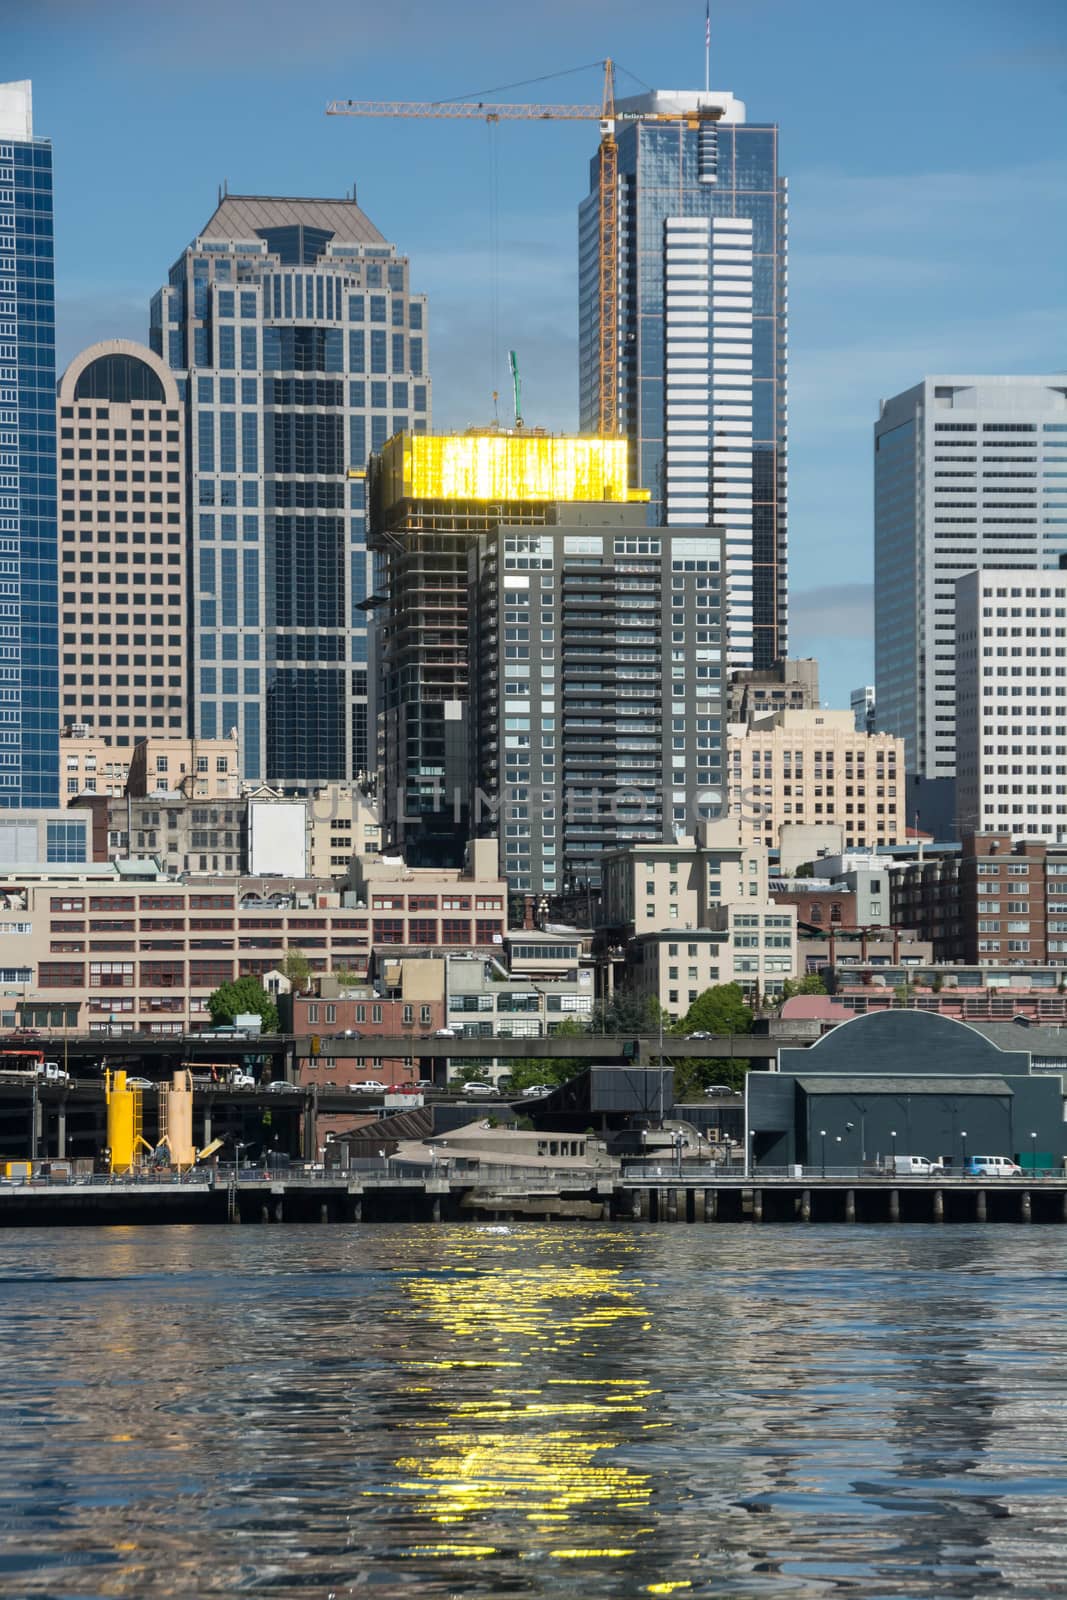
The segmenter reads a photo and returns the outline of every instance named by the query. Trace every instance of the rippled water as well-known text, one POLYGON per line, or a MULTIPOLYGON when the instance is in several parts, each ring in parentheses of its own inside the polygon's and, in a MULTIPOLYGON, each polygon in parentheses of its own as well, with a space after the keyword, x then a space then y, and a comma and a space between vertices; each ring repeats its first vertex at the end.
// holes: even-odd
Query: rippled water
POLYGON ((1064 1592, 1067 1402, 1065 1233, 1047 1228, 527 1227, 369 1227, 59 1230, 0 1233, 0 1595, 9 1596, 317 1595, 633 1595, 1041 1597, 1064 1592))

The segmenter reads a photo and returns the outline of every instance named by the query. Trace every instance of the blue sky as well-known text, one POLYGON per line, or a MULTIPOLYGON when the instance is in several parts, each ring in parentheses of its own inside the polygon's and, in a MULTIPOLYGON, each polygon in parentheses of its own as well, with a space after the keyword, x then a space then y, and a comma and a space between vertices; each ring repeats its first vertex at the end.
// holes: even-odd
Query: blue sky
MULTIPOLYGON (((596 128, 579 123, 499 125, 326 119, 328 98, 445 98, 612 57, 646 83, 675 89, 702 85, 704 13, 700 0, 539 0, 535 6, 500 0, 373 0, 184 0, 177 6, 121 0, 36 0, 13 18, 8 0, 1 75, 34 79, 36 132, 55 142, 59 364, 97 337, 146 337, 148 299, 211 211, 223 179, 233 192, 341 195, 356 181, 361 204, 382 231, 412 258, 414 284, 429 293, 436 426, 463 426, 491 415, 490 390, 507 386, 489 362, 491 143, 496 146, 501 346, 519 349, 527 420, 558 429, 576 426, 576 205, 584 192, 596 128)), ((715 0, 711 82, 745 100, 750 119, 781 124, 782 166, 791 183, 791 649, 823 662, 824 699, 837 705, 872 672, 870 435, 879 400, 934 372, 1064 371, 1067 24, 1061 0, 899 0, 893 8, 839 0, 715 0)), ((601 75, 594 69, 513 93, 509 98, 597 100, 601 75)))

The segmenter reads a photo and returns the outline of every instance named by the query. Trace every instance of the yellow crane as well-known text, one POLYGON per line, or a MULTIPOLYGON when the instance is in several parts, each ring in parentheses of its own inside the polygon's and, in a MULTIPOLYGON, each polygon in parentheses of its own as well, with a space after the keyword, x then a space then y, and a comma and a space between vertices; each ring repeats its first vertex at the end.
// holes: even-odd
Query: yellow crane
POLYGON ((694 110, 616 112, 614 64, 610 57, 603 62, 604 82, 602 103, 512 103, 466 100, 445 102, 333 100, 327 106, 327 116, 437 118, 461 120, 596 121, 600 122, 598 239, 599 365, 599 433, 610 438, 619 433, 617 378, 618 356, 618 155, 616 121, 678 122, 690 127, 721 118, 722 108, 709 104, 694 110))

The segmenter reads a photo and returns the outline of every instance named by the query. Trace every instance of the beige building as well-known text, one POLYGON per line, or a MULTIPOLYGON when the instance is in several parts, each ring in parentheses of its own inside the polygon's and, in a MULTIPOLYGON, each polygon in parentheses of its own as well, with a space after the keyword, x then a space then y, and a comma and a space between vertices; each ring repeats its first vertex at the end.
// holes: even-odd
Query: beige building
POLYGON ((776 906, 769 898, 767 851, 760 843, 747 841, 735 820, 700 825, 696 836, 670 845, 641 845, 604 855, 604 917, 626 949, 626 968, 618 980, 656 997, 671 1016, 680 1018, 705 989, 737 981, 749 996, 775 994, 796 971, 796 908, 776 906))
POLYGON ((66 724, 60 738, 60 798, 66 804, 82 794, 116 797, 124 795, 129 774, 132 749, 130 745, 116 745, 96 734, 86 725, 66 724))
POLYGON ((236 798, 240 793, 237 737, 207 740, 168 736, 137 739, 133 746, 115 744, 83 725, 66 725, 60 739, 60 765, 62 796, 67 804, 82 795, 122 796, 183 795, 191 799, 236 798))
POLYGON ((847 849, 902 843, 906 840, 904 741, 886 733, 866 734, 856 730, 852 711, 815 709, 803 711, 782 711, 748 725, 732 724, 728 731, 728 784, 731 815, 740 821, 746 839, 773 849, 779 842, 779 831, 785 824, 841 824, 847 849))
POLYGON ((412 868, 399 857, 353 858, 348 883, 359 907, 371 910, 373 944, 379 956, 397 948, 415 951, 437 947, 454 952, 460 949, 501 950, 507 928, 507 883, 500 875, 497 840, 478 839, 468 842, 464 868, 412 868))
POLYGON ((381 830, 378 809, 357 785, 335 782, 319 786, 307 801, 308 816, 309 872, 316 877, 347 877, 354 856, 367 857, 379 855, 381 847, 381 830))
POLYGON ((147 348, 124 339, 93 345, 74 359, 59 383, 57 429, 59 482, 60 704, 63 724, 83 728, 117 746, 130 746, 149 734, 183 733, 187 725, 185 495, 183 410, 173 373, 147 348))

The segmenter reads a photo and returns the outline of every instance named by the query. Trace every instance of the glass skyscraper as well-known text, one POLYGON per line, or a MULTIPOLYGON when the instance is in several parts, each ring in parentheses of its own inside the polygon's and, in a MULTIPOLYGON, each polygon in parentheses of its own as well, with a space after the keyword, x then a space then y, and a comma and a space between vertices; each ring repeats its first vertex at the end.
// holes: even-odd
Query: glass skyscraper
POLYGON ((44 808, 59 803, 58 619, 56 522, 55 343, 52 164, 51 144, 33 137, 31 84, 24 81, 0 84, 0 575, 0 806, 44 808))
POLYGON ((374 674, 365 600, 371 585, 365 530, 365 477, 367 457, 398 430, 426 431, 430 416, 425 297, 410 293, 408 262, 385 240, 352 198, 340 200, 224 195, 210 220, 171 270, 169 282, 152 300, 151 346, 182 377, 186 416, 191 615, 192 735, 211 739, 238 728, 242 777, 289 786, 353 779, 375 767, 374 674))
MULTIPOLYGON (((651 526, 715 525, 725 535, 728 602, 728 663, 731 668, 767 667, 787 654, 787 181, 778 175, 778 131, 774 125, 745 125, 745 105, 723 92, 655 91, 617 104, 618 178, 618 335, 616 381, 621 430, 629 440, 631 481, 649 490, 651 526)), ((596 428, 600 395, 598 210, 599 162, 593 159, 589 192, 580 209, 580 414, 582 430, 596 428)))

